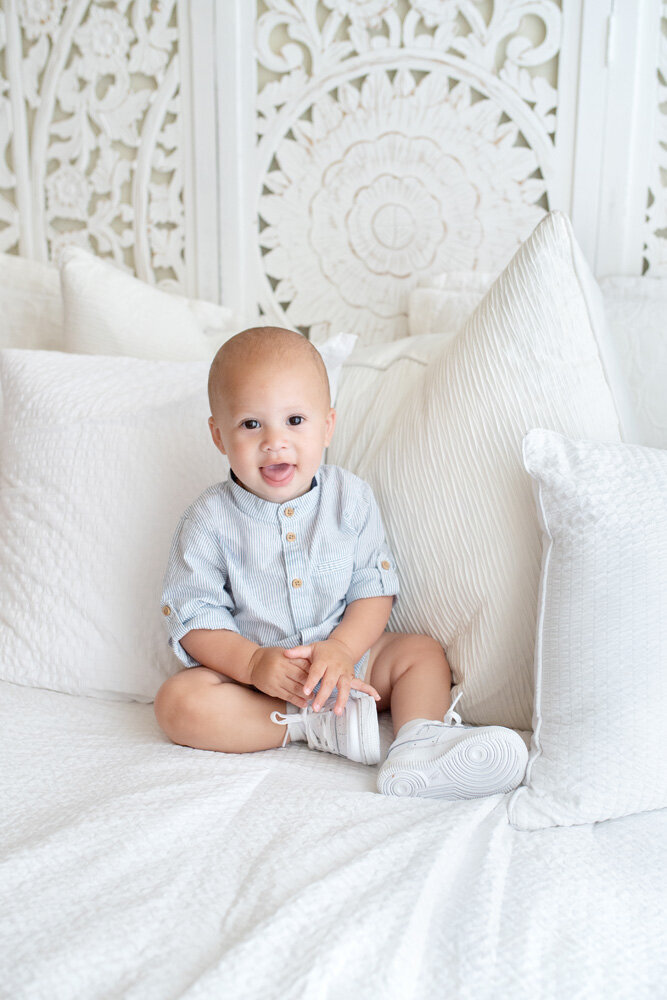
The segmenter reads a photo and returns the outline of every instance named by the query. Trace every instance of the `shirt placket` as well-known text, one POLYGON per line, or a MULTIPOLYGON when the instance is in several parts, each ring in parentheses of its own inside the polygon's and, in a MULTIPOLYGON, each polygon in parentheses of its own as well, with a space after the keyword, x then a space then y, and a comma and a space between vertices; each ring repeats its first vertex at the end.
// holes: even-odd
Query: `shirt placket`
POLYGON ((309 611, 311 600, 309 592, 309 578, 307 562, 303 546, 303 519, 299 517, 299 511, 292 505, 286 502, 279 510, 280 531, 286 571, 286 585, 295 631, 300 631, 310 624, 309 611))

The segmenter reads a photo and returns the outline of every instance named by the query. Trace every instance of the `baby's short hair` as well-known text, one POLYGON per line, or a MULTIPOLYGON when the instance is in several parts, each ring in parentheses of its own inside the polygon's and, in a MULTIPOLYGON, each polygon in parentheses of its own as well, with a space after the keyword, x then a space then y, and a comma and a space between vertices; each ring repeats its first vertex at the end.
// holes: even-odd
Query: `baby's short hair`
POLYGON ((225 342, 216 353, 210 368, 208 380, 208 392, 211 413, 224 385, 225 373, 228 368, 240 364, 249 365, 268 359, 288 363, 290 359, 297 357, 311 362, 320 380, 327 407, 331 405, 330 388, 327 370, 320 353, 306 337, 292 330, 270 326, 249 328, 237 334, 225 342))

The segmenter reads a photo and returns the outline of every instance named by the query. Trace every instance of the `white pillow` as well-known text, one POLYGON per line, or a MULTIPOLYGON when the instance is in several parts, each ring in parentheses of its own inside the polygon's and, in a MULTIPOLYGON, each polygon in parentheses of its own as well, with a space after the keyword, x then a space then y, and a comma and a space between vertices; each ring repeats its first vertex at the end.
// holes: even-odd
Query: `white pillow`
MULTIPOLYGON (((166 643, 159 606, 163 577, 172 536, 183 510, 211 483, 227 477, 229 465, 213 445, 207 425, 209 411, 207 395, 208 362, 165 362, 23 350, 0 350, 0 395, 4 403, 0 450, 0 679, 74 694, 151 701, 163 680, 181 667, 166 643)), ((329 377, 335 389, 336 369, 356 338, 347 336, 322 349, 329 357, 329 377)))
POLYGON ((164 645, 163 626, 156 611, 168 547, 179 516, 200 491, 228 474, 225 462, 208 436, 207 363, 173 363, 12 350, 0 352, 0 380, 4 405, 0 474, 0 569, 0 675, 3 680, 75 694, 149 701, 177 663, 164 645))
POLYGON ((0 348, 8 347, 63 350, 63 314, 58 271, 55 266, 10 254, 0 254, 0 348))
POLYGON ((667 448, 667 394, 664 389, 667 384, 667 278, 635 277, 604 277, 600 282, 606 312, 612 335, 628 379, 632 402, 640 424, 639 443, 654 447, 667 448))
POLYGON ((65 330, 65 351, 78 354, 120 355, 155 360, 182 361, 211 360, 220 344, 252 322, 245 322, 228 308, 200 300, 190 300, 178 294, 164 291, 138 279, 105 260, 74 246, 69 246, 62 252, 60 270, 65 330))
POLYGON ((593 278, 584 272, 568 219, 554 212, 539 223, 454 341, 445 344, 436 335, 356 350, 343 368, 336 429, 327 460, 348 468, 371 483, 379 502, 401 577, 401 592, 392 612, 391 630, 432 634, 447 650, 463 714, 469 722, 531 729, 533 699, 533 654, 541 544, 529 479, 521 463, 521 440, 531 426, 548 426, 573 436, 619 441, 619 419, 601 355, 606 331, 588 300, 593 278))
POLYGON ((510 822, 522 829, 595 822, 667 806, 667 451, 624 445, 570 440, 554 432, 538 429, 524 437, 523 460, 533 480, 543 540, 543 551, 535 658, 536 688, 533 741, 524 785, 514 793, 509 803, 510 822))
POLYGON ((351 353, 358 338, 357 335, 339 333, 328 339, 317 348, 322 357, 326 367, 329 380, 331 405, 335 406, 338 390, 338 384, 343 364, 351 353))
POLYGON ((450 338, 457 334, 487 292, 495 276, 485 272, 471 271, 467 272, 447 272, 421 281, 419 286, 410 292, 408 312, 409 334, 413 336, 437 333, 450 338))

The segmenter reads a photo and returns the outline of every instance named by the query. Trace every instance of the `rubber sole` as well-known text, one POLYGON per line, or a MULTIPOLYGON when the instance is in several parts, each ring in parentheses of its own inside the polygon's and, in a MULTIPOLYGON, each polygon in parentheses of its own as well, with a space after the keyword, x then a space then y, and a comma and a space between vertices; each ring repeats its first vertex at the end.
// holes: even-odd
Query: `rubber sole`
POLYGON ((382 794, 407 797, 429 797, 449 799, 467 799, 508 792, 517 787, 524 776, 528 755, 525 743, 516 732, 500 727, 484 727, 484 732, 468 734, 455 743, 444 746, 442 754, 429 759, 418 755, 386 759, 378 774, 377 788, 382 794))

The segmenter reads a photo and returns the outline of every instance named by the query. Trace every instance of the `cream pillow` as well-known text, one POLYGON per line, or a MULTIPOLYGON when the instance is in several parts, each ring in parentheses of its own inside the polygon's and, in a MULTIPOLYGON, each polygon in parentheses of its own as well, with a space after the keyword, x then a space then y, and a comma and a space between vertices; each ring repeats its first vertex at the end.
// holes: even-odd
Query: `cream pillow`
MULTIPOLYGON (((89 356, 27 350, 0 350, 0 396, 4 404, 0 451, 0 679, 75 694, 150 702, 163 680, 181 666, 166 644, 159 608, 163 577, 173 533, 184 509, 207 487, 228 475, 228 463, 212 444, 207 424, 209 413, 207 393, 208 362, 161 362, 122 357, 89 356)), ((337 369, 356 338, 342 337, 322 346, 333 388, 337 369)))
POLYGON ((542 429, 530 431, 523 441, 523 461, 533 480, 543 544, 535 652, 536 689, 532 745, 524 784, 509 801, 509 820, 521 829, 596 822, 667 805, 667 451, 624 445, 572 440, 542 429))
POLYGON ((644 276, 602 278, 600 284, 610 329, 627 376, 632 400, 640 426, 639 444, 667 449, 667 394, 664 389, 667 384, 667 279, 644 276))
POLYGON ((425 279, 410 293, 408 313, 409 334, 413 336, 436 333, 451 338, 457 334, 487 292, 495 276, 485 272, 471 271, 467 272, 446 272, 441 275, 425 279))
POLYGON ((58 271, 55 266, 10 254, 0 254, 0 348, 7 347, 63 350, 63 314, 58 271))
POLYGON ((220 345, 253 321, 245 322, 228 308, 200 300, 190 300, 178 294, 166 292, 138 279, 105 260, 73 245, 62 251, 60 268, 65 330, 65 351, 79 354, 120 355, 153 360, 180 361, 211 360, 220 345))
POLYGON ((467 721, 480 724, 496 723, 526 730, 531 728, 533 700, 533 654, 541 544, 530 482, 521 462, 521 439, 532 426, 551 427, 569 435, 619 442, 619 417, 607 374, 615 369, 602 313, 590 299, 596 287, 575 244, 570 223, 560 212, 547 215, 504 270, 455 341, 445 343, 435 335, 356 350, 343 368, 336 429, 327 460, 347 467, 370 483, 378 500, 401 578, 401 592, 392 612, 391 630, 433 634, 447 649, 457 691, 462 688, 461 711, 467 721))

